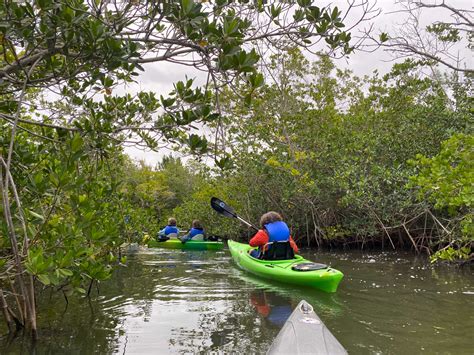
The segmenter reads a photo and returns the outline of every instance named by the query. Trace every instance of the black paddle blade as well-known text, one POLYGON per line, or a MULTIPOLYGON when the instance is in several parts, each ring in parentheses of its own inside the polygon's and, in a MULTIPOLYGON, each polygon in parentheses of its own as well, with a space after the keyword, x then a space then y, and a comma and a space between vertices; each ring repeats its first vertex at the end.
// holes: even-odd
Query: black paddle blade
POLYGON ((236 218, 237 218, 237 215, 236 215, 231 207, 227 205, 221 200, 215 197, 212 197, 210 203, 211 203, 211 207, 217 212, 227 217, 236 218))

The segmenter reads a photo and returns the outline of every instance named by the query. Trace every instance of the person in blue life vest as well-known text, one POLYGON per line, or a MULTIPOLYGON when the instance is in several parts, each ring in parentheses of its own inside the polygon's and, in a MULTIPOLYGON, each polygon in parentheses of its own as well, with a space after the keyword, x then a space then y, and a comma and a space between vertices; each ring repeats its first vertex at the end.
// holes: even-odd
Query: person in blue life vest
POLYGON ((187 234, 180 238, 179 238, 183 244, 184 243, 191 240, 198 240, 202 241, 206 240, 205 235, 205 233, 201 223, 199 220, 193 220, 191 229, 189 230, 187 234))
POLYGON ((250 255, 255 258, 260 258, 266 247, 268 242, 282 242, 289 241, 291 247, 296 254, 298 251, 298 247, 290 235, 290 231, 287 225, 283 220, 280 214, 276 212, 270 211, 261 216, 260 223, 261 228, 249 242, 250 246, 259 248, 251 251, 250 255))
POLYGON ((175 218, 169 218, 168 221, 168 225, 164 228, 158 232, 158 240, 161 241, 165 241, 173 237, 177 238, 179 234, 179 230, 176 226, 177 222, 175 218))

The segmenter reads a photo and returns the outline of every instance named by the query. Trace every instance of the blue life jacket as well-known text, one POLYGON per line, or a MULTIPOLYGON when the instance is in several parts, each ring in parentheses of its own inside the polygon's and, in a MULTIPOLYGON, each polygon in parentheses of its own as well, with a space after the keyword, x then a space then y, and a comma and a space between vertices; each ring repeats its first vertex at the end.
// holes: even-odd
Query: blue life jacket
POLYGON ((187 234, 183 237, 179 239, 184 243, 185 243, 190 240, 192 240, 195 236, 199 235, 203 235, 204 237, 204 231, 203 229, 191 228, 187 234))
POLYGON ((269 242, 280 242, 289 241, 290 235, 290 231, 286 223, 282 221, 277 221, 265 225, 265 228, 269 236, 269 242))
POLYGON ((175 226, 169 226, 169 225, 165 227, 163 231, 165 236, 167 236, 169 234, 173 233, 178 234, 179 232, 178 228, 175 226))
POLYGON ((204 235, 204 230, 202 229, 195 228, 191 228, 188 234, 188 240, 192 239, 194 236, 199 235, 199 234, 204 235))

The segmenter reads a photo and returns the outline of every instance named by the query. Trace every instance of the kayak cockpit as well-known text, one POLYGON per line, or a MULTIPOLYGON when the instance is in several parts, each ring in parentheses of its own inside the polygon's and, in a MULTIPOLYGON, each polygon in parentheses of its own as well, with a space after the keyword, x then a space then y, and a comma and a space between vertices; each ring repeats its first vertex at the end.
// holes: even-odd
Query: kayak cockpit
POLYGON ((263 254, 262 252, 257 259, 253 254, 254 249, 249 250, 249 255, 253 258, 259 260, 273 261, 278 260, 295 260, 295 255, 293 249, 289 241, 279 241, 275 242, 270 242, 266 243, 263 247, 263 254))

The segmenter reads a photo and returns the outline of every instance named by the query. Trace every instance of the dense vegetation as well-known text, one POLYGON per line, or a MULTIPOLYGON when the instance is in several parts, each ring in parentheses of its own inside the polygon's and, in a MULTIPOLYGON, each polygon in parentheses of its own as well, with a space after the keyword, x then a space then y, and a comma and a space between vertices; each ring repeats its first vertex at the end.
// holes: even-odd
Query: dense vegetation
MULTIPOLYGON (((309 0, 268 4, 243 1, 199 3, 188 0, 164 2, 121 1, 41 0, 20 2, 8 1, 0 3, 0 212, 0 307, 10 331, 25 327, 36 337, 36 287, 48 287, 68 295, 89 293, 94 282, 108 280, 114 267, 126 261, 119 249, 123 243, 142 242, 145 234, 153 236, 171 214, 178 218, 180 226, 187 227, 193 218, 202 219, 208 232, 234 238, 248 235, 235 221, 221 219, 209 209, 209 198, 215 194, 236 207, 246 218, 256 222, 261 213, 270 209, 282 212, 300 244, 364 247, 367 243, 414 248, 448 260, 472 258, 473 224, 473 200, 472 79, 470 72, 446 74, 442 80, 419 74, 418 69, 434 63, 409 61, 395 65, 390 74, 359 79, 350 72, 338 70, 326 54, 339 56, 351 54, 356 48, 344 26, 345 14, 335 7, 316 8, 309 0), (115 96, 116 86, 133 81, 146 63, 167 61, 195 67, 209 73, 207 85, 200 89, 191 79, 176 83, 169 96, 148 92, 115 96), (214 163, 207 165, 189 159, 186 164, 169 156, 154 168, 132 162, 123 152, 123 145, 143 145, 159 151, 163 144, 196 157, 212 157, 214 163), (327 51, 311 64, 300 51, 322 40, 327 51), (264 48, 276 49, 278 56, 256 53, 264 48)), ((361 22, 371 9, 364 7, 361 22)))

